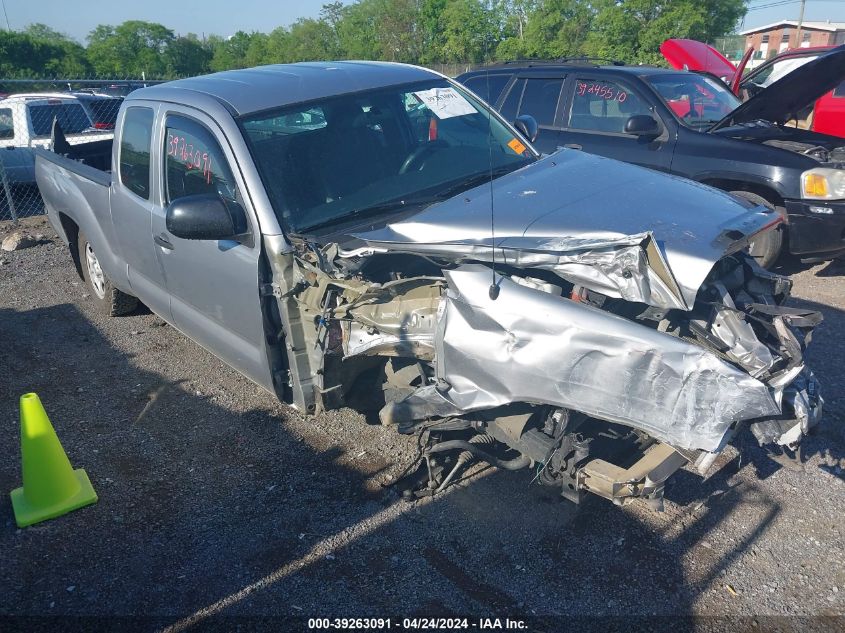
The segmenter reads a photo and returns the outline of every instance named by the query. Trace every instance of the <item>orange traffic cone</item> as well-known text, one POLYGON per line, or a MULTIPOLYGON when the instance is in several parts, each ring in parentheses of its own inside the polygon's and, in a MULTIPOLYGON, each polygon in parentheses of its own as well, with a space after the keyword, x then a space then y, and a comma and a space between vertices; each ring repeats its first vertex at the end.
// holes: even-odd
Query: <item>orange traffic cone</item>
POLYGON ((23 486, 14 490, 10 494, 17 525, 23 527, 63 515, 71 511, 96 502, 98 498, 85 471, 81 469, 74 470, 36 393, 28 393, 20 397, 21 444, 23 481, 23 486))

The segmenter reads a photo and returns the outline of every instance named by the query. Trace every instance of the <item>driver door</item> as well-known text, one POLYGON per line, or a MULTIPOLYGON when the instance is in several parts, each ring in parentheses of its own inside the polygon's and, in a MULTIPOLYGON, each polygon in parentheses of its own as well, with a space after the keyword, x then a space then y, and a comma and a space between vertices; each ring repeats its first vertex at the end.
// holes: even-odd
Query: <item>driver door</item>
POLYGON ((665 124, 644 96, 627 84, 614 78, 603 78, 584 74, 576 76, 569 88, 568 108, 564 118, 564 128, 560 137, 563 146, 663 171, 669 171, 674 145, 665 124), (624 132, 626 121, 633 115, 649 115, 656 119, 661 127, 661 134, 656 138, 643 138, 624 132))
POLYGON ((259 384, 273 390, 273 383, 267 361, 259 287, 260 231, 230 146, 219 127, 205 115, 191 109, 172 106, 162 113, 164 123, 159 144, 162 206, 165 212, 153 217, 153 238, 171 300, 171 311, 175 326, 188 336, 259 384), (192 240, 175 237, 166 227, 166 210, 169 204, 182 197, 199 194, 214 194, 236 203, 244 210, 243 235, 239 240, 192 240))

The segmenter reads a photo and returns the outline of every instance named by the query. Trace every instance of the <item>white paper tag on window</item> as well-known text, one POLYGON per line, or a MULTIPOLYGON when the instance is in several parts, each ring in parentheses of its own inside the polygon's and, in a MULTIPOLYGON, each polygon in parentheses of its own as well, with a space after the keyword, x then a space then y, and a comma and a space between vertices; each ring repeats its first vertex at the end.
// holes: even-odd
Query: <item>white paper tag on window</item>
POLYGON ((445 88, 435 88, 412 93, 440 119, 444 119, 471 114, 475 114, 477 111, 469 102, 452 87, 445 88))

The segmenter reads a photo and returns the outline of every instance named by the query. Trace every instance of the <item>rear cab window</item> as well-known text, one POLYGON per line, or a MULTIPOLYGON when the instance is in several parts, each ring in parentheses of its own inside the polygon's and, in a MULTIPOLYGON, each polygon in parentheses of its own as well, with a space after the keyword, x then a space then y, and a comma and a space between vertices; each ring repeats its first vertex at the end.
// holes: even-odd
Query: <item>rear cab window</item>
POLYGON ((131 107, 126 110, 120 139, 119 156, 119 175, 121 183, 134 194, 149 201, 151 192, 150 181, 150 165, 152 130, 154 118, 154 113, 152 109, 147 107, 131 107))
POLYGON ((56 118, 64 134, 78 134, 90 129, 92 125, 89 117, 80 103, 65 103, 58 100, 54 103, 27 104, 27 110, 29 114, 33 137, 50 137, 53 121, 56 118))

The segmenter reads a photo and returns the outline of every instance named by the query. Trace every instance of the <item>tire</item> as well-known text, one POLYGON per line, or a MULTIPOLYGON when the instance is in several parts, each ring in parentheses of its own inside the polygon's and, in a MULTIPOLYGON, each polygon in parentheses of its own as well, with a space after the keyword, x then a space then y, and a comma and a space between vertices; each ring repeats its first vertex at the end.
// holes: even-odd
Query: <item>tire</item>
POLYGON ((92 246, 85 235, 80 231, 78 235, 78 256, 83 278, 99 311, 106 316, 118 316, 127 314, 137 309, 138 299, 116 288, 102 270, 92 246))
MULTIPOLYGON (((784 244, 784 226, 782 225, 776 229, 768 231, 764 234, 753 239, 749 245, 748 252, 763 268, 768 268, 775 264, 781 254, 784 244)), ((775 207, 767 200, 761 196, 747 191, 730 191, 734 195, 743 198, 757 205, 761 205, 776 211, 775 207)))

